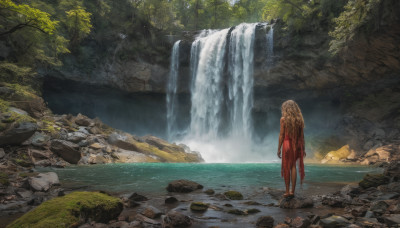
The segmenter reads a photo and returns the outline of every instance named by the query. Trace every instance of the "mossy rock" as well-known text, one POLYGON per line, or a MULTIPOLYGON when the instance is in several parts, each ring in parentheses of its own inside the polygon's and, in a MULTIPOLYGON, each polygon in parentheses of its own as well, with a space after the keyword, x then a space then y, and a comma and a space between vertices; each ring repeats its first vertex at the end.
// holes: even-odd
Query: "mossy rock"
POLYGON ((120 199, 97 192, 75 192, 62 197, 58 197, 43 203, 39 206, 8 225, 7 228, 26 227, 36 228, 59 227, 76 227, 87 221, 94 221, 104 223, 116 218, 121 212, 123 208, 123 205, 120 199))
POLYGON ((229 199, 232 200, 241 200, 243 199, 243 195, 239 192, 235 191, 230 190, 232 191, 228 191, 223 194, 229 199))
POLYGON ((227 211, 229 212, 227 213, 238 215, 246 215, 248 214, 244 211, 237 209, 232 209, 227 211))
POLYGON ((208 209, 208 205, 202 202, 192 202, 190 206, 190 209, 194 211, 201 212, 203 212, 207 210, 208 209))
POLYGON ((377 187, 381 185, 388 184, 389 182, 389 178, 386 176, 382 174, 366 174, 363 179, 363 180, 359 182, 359 186, 365 189, 372 187, 377 187))

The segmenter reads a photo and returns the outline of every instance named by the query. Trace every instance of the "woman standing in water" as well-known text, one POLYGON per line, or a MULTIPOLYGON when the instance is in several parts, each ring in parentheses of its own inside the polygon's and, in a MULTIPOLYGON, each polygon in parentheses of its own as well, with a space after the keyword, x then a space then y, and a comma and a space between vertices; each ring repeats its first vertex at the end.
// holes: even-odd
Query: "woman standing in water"
POLYGON ((296 163, 299 159, 299 169, 301 181, 302 184, 305 175, 304 170, 304 166, 303 157, 306 157, 304 138, 304 122, 302 114, 300 109, 296 102, 292 100, 288 100, 283 103, 281 108, 282 116, 280 120, 280 130, 278 151, 277 156, 282 159, 281 175, 284 177, 285 182, 286 190, 284 197, 293 197, 295 190, 297 176, 296 163), (291 182, 292 186, 289 192, 291 182))

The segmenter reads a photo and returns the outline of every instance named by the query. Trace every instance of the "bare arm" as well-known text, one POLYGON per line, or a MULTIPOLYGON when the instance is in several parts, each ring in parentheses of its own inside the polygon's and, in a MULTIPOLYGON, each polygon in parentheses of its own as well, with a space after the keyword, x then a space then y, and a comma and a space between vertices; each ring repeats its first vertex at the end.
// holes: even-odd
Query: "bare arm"
POLYGON ((277 154, 280 159, 281 157, 281 148, 283 143, 284 137, 284 120, 283 116, 280 120, 280 132, 279 137, 278 152, 277 154))

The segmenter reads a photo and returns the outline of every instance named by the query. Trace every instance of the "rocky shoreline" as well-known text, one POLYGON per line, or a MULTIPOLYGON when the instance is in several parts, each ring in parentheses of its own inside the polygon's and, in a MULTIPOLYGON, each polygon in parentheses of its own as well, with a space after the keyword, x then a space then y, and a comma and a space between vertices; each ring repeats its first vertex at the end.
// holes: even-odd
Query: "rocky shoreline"
MULTIPOLYGON (((221 227, 398 227, 400 223, 400 210, 399 206, 400 194, 400 161, 392 161, 385 169, 384 174, 368 175, 357 185, 346 185, 339 191, 331 193, 311 195, 299 194, 291 199, 282 199, 283 191, 264 187, 258 190, 256 194, 243 194, 234 190, 219 192, 219 190, 208 189, 206 185, 187 180, 178 180, 170 182, 166 187, 167 195, 151 196, 141 193, 119 194, 102 192, 98 193, 93 192, 88 195, 100 194, 105 197, 112 196, 112 202, 121 202, 109 207, 104 206, 113 216, 99 218, 95 216, 92 210, 99 210, 97 214, 102 214, 105 209, 88 207, 72 216, 75 223, 66 226, 71 227, 221 227)), ((50 181, 47 199, 54 198, 37 207, 35 213, 40 215, 39 211, 44 210, 53 204, 72 199, 77 200, 79 205, 84 204, 84 200, 73 196, 88 193, 61 189, 57 181, 50 183, 53 173, 45 173, 40 177, 50 181)), ((31 219, 33 210, 12 223, 9 227, 26 226, 31 219)), ((38 204, 37 197, 41 193, 37 190, 31 208, 38 204)), ((48 217, 52 217, 52 212, 41 220, 41 224, 47 224, 48 217)), ((34 186, 35 178, 30 177, 29 182, 34 186)), ((19 196, 23 195, 24 191, 19 191, 19 196)), ((107 205, 104 200, 100 205, 107 205)), ((78 211, 83 209, 77 206, 78 211)))

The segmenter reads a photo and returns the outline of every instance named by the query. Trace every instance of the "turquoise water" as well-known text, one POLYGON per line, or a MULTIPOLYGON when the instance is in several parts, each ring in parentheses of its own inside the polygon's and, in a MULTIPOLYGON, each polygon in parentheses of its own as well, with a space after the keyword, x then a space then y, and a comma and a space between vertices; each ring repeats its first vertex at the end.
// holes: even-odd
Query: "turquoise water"
MULTIPOLYGON (((47 168, 38 171, 53 171, 57 173, 62 184, 68 187, 81 187, 92 190, 104 190, 118 192, 130 192, 134 191, 152 194, 161 194, 166 193, 165 188, 170 181, 180 179, 188 179, 204 185, 205 189, 211 188, 216 190, 223 189, 249 190, 254 189, 259 189, 263 187, 277 188, 284 189, 283 180, 280 175, 280 164, 276 163, 238 164, 212 164, 208 163, 198 164, 156 163, 132 163, 128 164, 113 164, 82 166, 73 166, 61 169, 47 168)), ((316 165, 305 165, 306 176, 303 188, 308 189, 318 186, 346 182, 357 182, 367 173, 374 173, 381 172, 381 169, 359 166, 338 166, 316 165)))

